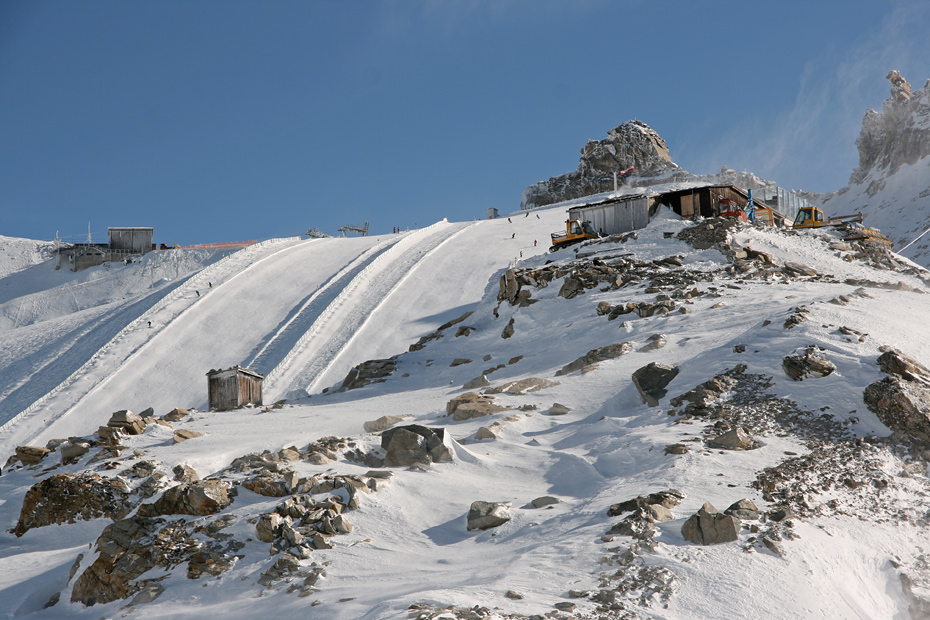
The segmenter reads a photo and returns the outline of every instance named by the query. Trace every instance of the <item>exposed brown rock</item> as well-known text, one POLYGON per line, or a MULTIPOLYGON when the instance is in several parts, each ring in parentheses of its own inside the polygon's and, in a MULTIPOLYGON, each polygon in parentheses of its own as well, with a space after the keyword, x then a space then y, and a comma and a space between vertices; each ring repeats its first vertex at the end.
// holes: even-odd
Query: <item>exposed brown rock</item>
POLYGON ((117 519, 121 518, 130 512, 134 504, 129 497, 130 489, 121 478, 105 478, 97 474, 82 473, 78 475, 68 474, 56 474, 33 485, 25 495, 19 520, 13 531, 17 536, 21 536, 30 529, 51 524, 73 523, 77 520, 89 520, 102 517, 117 519))

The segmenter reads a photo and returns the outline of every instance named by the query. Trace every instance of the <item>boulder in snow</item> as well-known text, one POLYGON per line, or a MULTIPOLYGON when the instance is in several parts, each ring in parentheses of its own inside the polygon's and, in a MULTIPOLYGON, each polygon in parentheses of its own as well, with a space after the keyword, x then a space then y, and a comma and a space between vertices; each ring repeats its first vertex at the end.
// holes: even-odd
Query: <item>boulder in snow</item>
POLYGON ((720 513, 710 502, 704 504, 700 510, 686 521, 681 530, 683 537, 687 540, 696 544, 707 545, 729 542, 737 540, 740 527, 740 521, 737 517, 720 513))
POLYGON ((679 367, 653 362, 634 372, 632 378, 634 384, 646 404, 653 406, 657 406, 660 399, 668 393, 665 389, 668 385, 679 373, 679 367))
POLYGON ((510 520, 509 508, 512 504, 509 502, 497 502, 475 501, 471 505, 467 518, 467 530, 469 531, 477 529, 484 530, 497 527, 505 523, 510 520))

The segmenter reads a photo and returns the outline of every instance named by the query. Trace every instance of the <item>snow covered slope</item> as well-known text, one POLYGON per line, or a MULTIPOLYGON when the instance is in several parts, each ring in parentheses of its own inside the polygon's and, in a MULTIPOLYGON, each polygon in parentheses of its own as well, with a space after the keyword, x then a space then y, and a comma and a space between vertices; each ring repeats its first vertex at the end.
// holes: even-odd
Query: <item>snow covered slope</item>
MULTIPOLYGON (((926 365, 930 358, 929 273, 905 260, 843 246, 833 236, 686 222, 662 210, 646 230, 546 255, 548 233, 563 226, 564 206, 487 221, 438 224, 400 236, 277 242, 205 267, 129 321, 67 381, 31 374, 51 391, 0 432, 4 456, 22 444, 55 448, 35 466, 10 462, 0 478, 0 522, 19 533, 0 533, 0 615, 31 618, 172 617, 291 615, 340 619, 573 617, 578 618, 917 618, 930 577, 926 544, 930 503, 925 447, 900 433, 894 436, 863 402, 863 389, 886 376, 876 362, 882 347, 891 346, 926 365), (126 488, 109 496, 126 508, 109 515, 70 508, 71 523, 40 524, 56 508, 29 489, 62 473, 70 481, 84 472, 126 488), (387 414, 387 425, 415 424, 446 430, 453 459, 428 465, 381 467, 385 452, 371 422, 387 414), (268 394, 286 405, 206 412, 205 370, 236 363, 258 366, 268 374, 268 394), (194 406, 193 413, 121 438, 118 448, 97 443, 65 465, 57 439, 94 440, 114 410, 149 407, 160 417, 176 406, 194 406), (230 504, 206 515, 137 509, 181 490, 179 465, 237 491, 230 504), (733 541, 705 546, 686 541, 681 527, 706 501, 723 510, 741 498, 754 501, 761 515, 746 516, 733 541), (288 488, 317 511, 334 496, 343 514, 326 517, 324 545, 305 546, 288 488), (396 367, 385 380, 345 392, 321 394, 357 363, 393 355, 396 367), (94 606, 84 606, 88 577, 113 554, 138 544, 108 575, 128 588, 110 603, 102 583, 94 606), (654 407, 645 402, 630 377, 651 362, 679 369, 654 407), (672 488, 669 519, 646 520, 611 505, 672 488), (494 529, 466 530, 468 508, 478 501, 509 502, 509 520, 494 529), (794 381, 785 372, 784 359, 810 352, 833 363, 835 371, 794 381), (451 400, 479 389, 504 409, 476 417, 448 415, 451 400), (752 438, 751 450, 715 447, 714 441, 738 427, 752 438), (716 376, 720 390, 704 400, 671 401, 716 376), (291 524, 265 543, 260 529, 277 509, 291 524), (520 284, 509 302, 500 278, 520 284), (430 333, 422 348, 406 353, 407 345, 430 333), (129 528, 109 542, 114 521, 129 528), (176 443, 178 429, 200 434, 176 443), (484 375, 487 387, 462 388, 484 375)), ((3 350, 8 368, 29 353, 3 350)))

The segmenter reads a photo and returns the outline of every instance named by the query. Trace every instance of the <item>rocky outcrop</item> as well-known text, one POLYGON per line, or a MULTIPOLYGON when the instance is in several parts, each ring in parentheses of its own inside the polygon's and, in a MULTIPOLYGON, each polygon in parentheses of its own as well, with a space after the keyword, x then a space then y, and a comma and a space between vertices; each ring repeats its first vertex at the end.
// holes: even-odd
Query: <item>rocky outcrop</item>
MULTIPOLYGON (((169 570, 180 564, 187 563, 187 577, 194 580, 205 574, 216 576, 232 568, 236 559, 232 553, 240 547, 234 545, 223 548, 218 542, 199 540, 193 536, 195 526, 182 519, 166 523, 163 519, 147 518, 138 515, 112 523, 104 529, 96 543, 99 554, 92 564, 74 580, 71 600, 88 606, 123 599, 146 592, 154 586, 156 591, 140 598, 139 603, 152 601, 164 588, 155 580, 138 580, 147 572, 156 567, 169 570)), ((208 537, 231 522, 231 518, 215 527, 207 526, 204 530, 208 537)))
POLYGON ((920 364, 897 351, 888 350, 879 359, 879 366, 891 375, 870 385, 865 389, 863 398, 869 409, 878 416, 881 422, 891 430, 900 433, 902 437, 930 445, 930 372, 920 364))
POLYGON ((89 520, 104 517, 115 519, 121 518, 130 512, 135 503, 130 499, 130 487, 120 478, 105 478, 97 474, 83 473, 78 475, 68 474, 56 474, 33 485, 25 495, 19 520, 13 531, 17 536, 21 536, 30 529, 52 524, 73 523, 77 520, 89 520))
POLYGON ((581 150, 581 156, 577 170, 528 186, 522 193, 521 209, 529 209, 579 197, 611 190, 613 186, 613 174, 622 172, 632 167, 636 169, 628 176, 643 177, 668 176, 681 170, 672 161, 666 143, 657 132, 641 121, 632 120, 611 129, 604 140, 589 140, 581 150))

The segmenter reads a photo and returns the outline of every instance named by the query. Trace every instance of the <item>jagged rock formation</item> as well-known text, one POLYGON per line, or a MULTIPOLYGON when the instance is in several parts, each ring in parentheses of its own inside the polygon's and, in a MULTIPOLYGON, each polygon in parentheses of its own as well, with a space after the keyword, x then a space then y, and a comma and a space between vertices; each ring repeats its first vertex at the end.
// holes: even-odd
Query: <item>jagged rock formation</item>
POLYGON ((930 235, 919 237, 927 228, 927 198, 930 194, 930 79, 922 88, 912 91, 907 81, 894 70, 886 77, 891 83, 891 95, 883 104, 881 111, 870 109, 865 112, 860 135, 856 142, 859 153, 859 166, 852 172, 848 186, 822 198, 825 211, 831 215, 862 212, 868 227, 879 229, 893 241, 896 251, 924 266, 930 265, 930 235))
POLYGON ((682 170, 671 160, 667 145, 657 132, 641 121, 631 120, 610 130, 605 140, 589 140, 581 150, 581 156, 578 169, 529 186, 523 192, 520 209, 528 209, 601 192, 612 188, 613 174, 634 167, 633 175, 640 177, 666 176, 682 170))
MULTIPOLYGON (((860 137, 856 141, 860 158, 859 166, 851 175, 850 184, 861 184, 871 172, 881 171, 883 176, 892 176, 903 164, 913 164, 930 154, 930 88, 926 87, 912 93, 910 85, 897 71, 893 71, 886 77, 892 84, 891 97, 885 101, 881 112, 871 109, 867 110, 863 118, 860 137)), ((877 183, 873 190, 879 189, 877 183)))

